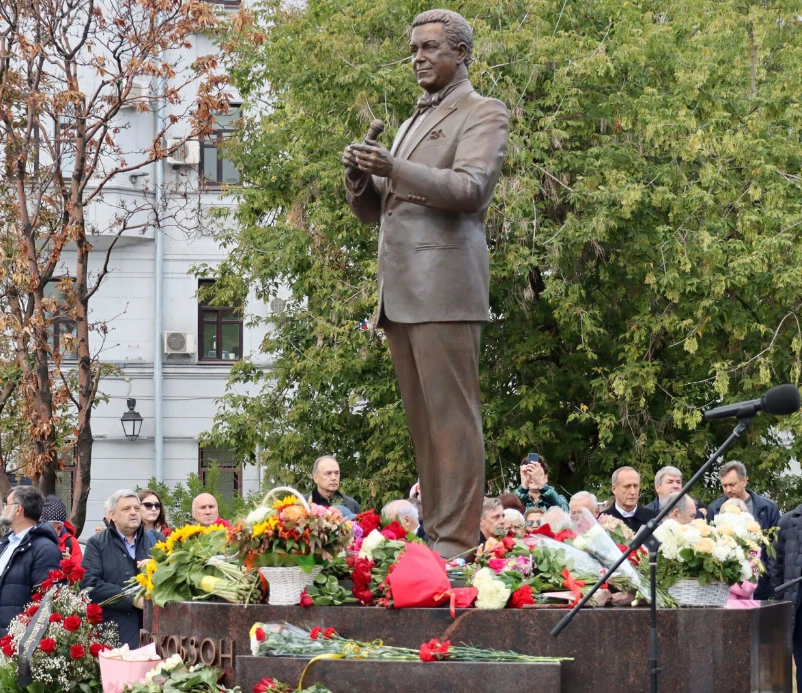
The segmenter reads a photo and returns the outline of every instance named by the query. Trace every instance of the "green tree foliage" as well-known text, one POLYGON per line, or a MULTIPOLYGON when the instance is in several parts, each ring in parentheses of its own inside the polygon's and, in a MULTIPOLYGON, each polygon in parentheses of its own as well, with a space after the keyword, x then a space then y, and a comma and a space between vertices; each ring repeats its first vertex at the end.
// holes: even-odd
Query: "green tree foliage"
MULTIPOLYGON (((552 462, 551 481, 568 491, 586 488, 608 489, 611 470, 626 463, 643 470, 643 488, 650 487, 654 469, 669 463, 690 472, 730 432, 731 422, 703 424, 701 411, 714 404, 756 397, 772 384, 800 381, 802 282, 802 146, 802 1, 667 0, 567 2, 559 0, 469 0, 446 4, 470 19, 476 36, 471 78, 478 91, 506 102, 512 119, 506 163, 486 226, 491 255, 491 321, 484 332, 481 371, 489 488, 496 491, 516 483, 518 460, 534 447, 552 462)), ((217 272, 220 290, 244 298, 249 289, 265 300, 283 286, 292 293, 286 312, 270 317, 275 327, 261 348, 275 359, 269 372, 245 361, 237 366, 210 438, 250 454, 260 445, 270 471, 296 481, 322 451, 336 453, 348 488, 364 501, 381 501, 404 491, 415 478, 414 459, 385 341, 380 331, 359 331, 358 324, 375 312, 377 229, 360 225, 345 205, 340 157, 346 143, 362 137, 371 118, 380 117, 388 127, 382 139, 388 144, 419 96, 408 61, 406 26, 428 3, 412 0, 309 0, 303 10, 268 1, 257 8, 253 23, 223 46, 234 82, 244 95, 249 115, 230 151, 245 179, 234 230, 221 236, 231 253, 217 272), (241 394, 243 383, 262 388, 254 397, 241 394)), ((780 420, 765 416, 755 420, 747 439, 732 455, 747 463, 753 488, 778 494, 777 478, 802 446, 799 415, 780 420)), ((781 501, 795 503, 795 484, 784 483, 781 501)), ((716 494, 714 478, 703 495, 716 494)))

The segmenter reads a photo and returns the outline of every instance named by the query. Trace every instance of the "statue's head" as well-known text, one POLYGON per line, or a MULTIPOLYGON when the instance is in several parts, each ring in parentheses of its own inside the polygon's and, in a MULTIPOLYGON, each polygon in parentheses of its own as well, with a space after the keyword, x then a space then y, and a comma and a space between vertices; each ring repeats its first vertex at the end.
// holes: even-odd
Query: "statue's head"
POLYGON ((411 26, 410 45, 412 56, 412 65, 419 85, 428 92, 433 93, 440 90, 449 84, 458 72, 464 72, 466 76, 471 57, 473 46, 472 28, 459 13, 448 10, 436 9, 421 13, 414 20, 411 26))

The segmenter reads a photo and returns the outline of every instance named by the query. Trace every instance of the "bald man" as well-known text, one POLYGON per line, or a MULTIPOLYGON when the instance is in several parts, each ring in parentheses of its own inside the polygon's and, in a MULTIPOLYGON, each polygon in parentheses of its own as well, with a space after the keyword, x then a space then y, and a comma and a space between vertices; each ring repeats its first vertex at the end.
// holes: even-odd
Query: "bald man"
POLYGON ((219 512, 217 500, 212 494, 206 493, 201 493, 193 499, 192 508, 192 516, 196 523, 204 527, 207 527, 216 524, 221 524, 227 527, 231 526, 229 522, 219 517, 219 512))

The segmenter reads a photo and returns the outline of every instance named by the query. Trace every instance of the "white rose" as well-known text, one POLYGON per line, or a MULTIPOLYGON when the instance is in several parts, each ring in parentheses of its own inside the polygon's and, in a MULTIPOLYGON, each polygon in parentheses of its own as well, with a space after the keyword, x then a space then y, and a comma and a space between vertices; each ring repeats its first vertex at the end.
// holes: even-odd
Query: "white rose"
POLYGON ((386 538, 375 528, 363 541, 361 549, 359 553, 359 558, 366 558, 373 561, 372 552, 386 541, 386 538))
POLYGON ((702 537, 701 533, 697 529, 693 528, 688 528, 683 534, 685 541, 690 544, 695 545, 702 537))
POLYGON ((722 562, 728 561, 730 555, 730 551, 726 546, 716 545, 713 551, 713 557, 722 562))
POLYGON ((164 662, 162 666, 165 671, 170 671, 174 670, 177 666, 181 665, 183 661, 181 655, 176 653, 170 657, 164 662))
POLYGON ((268 507, 259 506, 248 514, 245 521, 247 526, 251 527, 260 522, 264 521, 269 511, 268 507))

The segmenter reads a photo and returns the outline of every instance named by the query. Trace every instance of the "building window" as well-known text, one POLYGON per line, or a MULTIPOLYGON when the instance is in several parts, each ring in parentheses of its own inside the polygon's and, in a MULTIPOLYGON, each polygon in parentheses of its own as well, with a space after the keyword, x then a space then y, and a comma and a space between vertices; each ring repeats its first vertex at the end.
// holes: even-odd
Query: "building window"
MULTIPOLYGON (((199 361, 234 361, 242 357, 242 350, 243 324, 241 306, 220 306, 210 302, 201 295, 199 302, 199 361)), ((200 291, 210 286, 215 282, 203 281, 199 284, 200 291)))
POLYGON ((240 115, 240 105, 231 105, 229 112, 225 114, 219 114, 215 116, 216 121, 213 132, 201 140, 200 172, 203 182, 210 187, 218 187, 222 185, 238 185, 240 180, 239 172, 231 161, 224 158, 219 149, 219 144, 234 132, 234 126, 240 115))
POLYGON ((68 298, 64 291, 63 282, 72 280, 62 277, 57 277, 50 280, 44 287, 44 298, 56 298, 55 310, 46 314, 50 322, 50 334, 48 342, 54 353, 59 352, 64 359, 75 359, 77 355, 76 350, 67 348, 67 341, 63 337, 68 336, 73 338, 77 337, 77 325, 70 313, 68 298))
POLYGON ((230 507, 235 497, 240 496, 242 491, 242 483, 241 464, 236 458, 233 451, 221 448, 205 447, 207 448, 199 448, 199 477, 205 485, 209 479, 213 464, 217 466, 218 474, 214 489, 215 493, 230 507))

